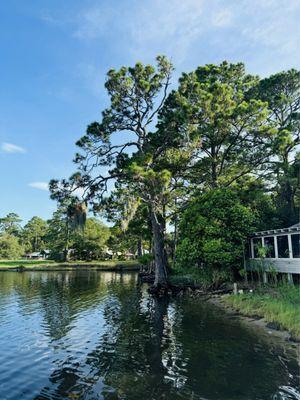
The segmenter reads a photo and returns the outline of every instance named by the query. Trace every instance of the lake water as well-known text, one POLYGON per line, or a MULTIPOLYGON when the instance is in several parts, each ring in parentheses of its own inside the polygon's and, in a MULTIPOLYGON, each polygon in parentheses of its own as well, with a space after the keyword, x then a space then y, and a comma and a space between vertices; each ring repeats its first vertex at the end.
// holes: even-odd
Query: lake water
POLYGON ((284 351, 279 343, 271 344, 263 335, 257 334, 255 328, 246 326, 237 319, 227 315, 218 308, 198 299, 185 298, 156 300, 147 294, 147 287, 137 285, 137 275, 90 271, 71 271, 67 272, 0 272, 0 400, 63 399, 154 400, 173 399, 230 400, 299 399, 298 369, 294 354, 284 351))

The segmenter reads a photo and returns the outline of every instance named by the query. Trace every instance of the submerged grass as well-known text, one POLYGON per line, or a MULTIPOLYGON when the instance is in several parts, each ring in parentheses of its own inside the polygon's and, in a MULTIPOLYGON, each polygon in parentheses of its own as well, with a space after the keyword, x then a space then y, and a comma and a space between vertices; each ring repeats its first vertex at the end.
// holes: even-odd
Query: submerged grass
POLYGON ((276 287, 271 287, 259 288, 253 293, 224 296, 225 303, 231 306, 243 314, 249 316, 261 316, 268 322, 273 322, 278 323, 281 329, 288 330, 292 335, 298 339, 300 339, 300 287, 286 284, 283 284, 276 287))

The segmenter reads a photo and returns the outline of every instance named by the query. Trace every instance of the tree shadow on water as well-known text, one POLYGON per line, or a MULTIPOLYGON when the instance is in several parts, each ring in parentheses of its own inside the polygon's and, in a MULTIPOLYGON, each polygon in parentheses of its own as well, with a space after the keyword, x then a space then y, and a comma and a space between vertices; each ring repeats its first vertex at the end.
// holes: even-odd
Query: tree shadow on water
MULTIPOLYGON (((204 302, 151 297, 144 287, 119 282, 106 282, 106 289, 110 294, 101 301, 101 316, 104 322, 91 328, 95 340, 88 346, 86 354, 80 360, 73 353, 59 362, 49 378, 49 384, 45 386, 35 400, 55 399, 122 400, 198 399, 221 400, 271 399, 280 388, 289 383, 290 372, 295 370, 295 365, 289 366, 284 359, 236 321, 230 320, 219 311, 204 302)), ((277 397, 273 399, 295 399, 298 397, 277 397)))

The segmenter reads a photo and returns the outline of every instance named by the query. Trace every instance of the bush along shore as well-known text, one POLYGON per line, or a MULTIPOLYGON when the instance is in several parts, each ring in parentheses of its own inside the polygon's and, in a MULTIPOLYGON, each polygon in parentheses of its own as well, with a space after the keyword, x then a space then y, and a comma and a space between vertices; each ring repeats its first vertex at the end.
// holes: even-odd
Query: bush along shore
MULTIPOLYGON (((214 282, 210 280, 204 281, 199 276, 195 278, 194 276, 188 275, 170 274, 169 277, 167 286, 162 286, 159 290, 154 292, 158 297, 164 296, 166 294, 177 296, 182 296, 186 294, 193 296, 197 296, 209 297, 213 295, 220 295, 225 294, 232 293, 233 288, 232 283, 228 282, 224 282, 221 284, 214 282)), ((147 272, 141 271, 139 274, 140 281, 152 285, 154 282, 155 278, 154 274, 147 272)), ((152 293, 152 286, 149 287, 149 292, 152 293)), ((244 290, 249 286, 243 286, 244 290)))
MULTIPOLYGON (((214 303, 238 313, 240 316, 251 317, 253 321, 262 320, 262 325, 269 329, 280 331, 287 331, 290 335, 289 340, 296 342, 300 342, 300 289, 299 285, 293 285, 286 283, 279 283, 275 285, 263 285, 258 282, 253 282, 249 283, 241 282, 234 284, 231 282, 226 282, 218 286, 198 280, 194 277, 190 276, 171 275, 169 281, 168 294, 176 297, 189 296, 205 300, 213 300, 214 303)), ((150 284, 154 281, 154 276, 147 274, 140 273, 141 280, 150 284)))

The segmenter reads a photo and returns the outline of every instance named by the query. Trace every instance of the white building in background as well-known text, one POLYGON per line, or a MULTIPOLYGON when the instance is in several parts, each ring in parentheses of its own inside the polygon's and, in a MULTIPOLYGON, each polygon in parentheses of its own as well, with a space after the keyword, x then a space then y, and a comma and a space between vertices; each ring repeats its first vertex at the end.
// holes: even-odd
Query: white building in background
POLYGON ((50 255, 50 250, 41 250, 43 251, 28 253, 23 256, 27 259, 39 260, 48 259, 50 255))
POLYGON ((289 281, 293 279, 292 274, 300 274, 300 222, 288 228, 257 232, 252 235, 249 241, 248 259, 246 261, 246 266, 247 270, 257 270, 263 268, 266 273, 272 269, 280 273, 287 273, 289 281))

